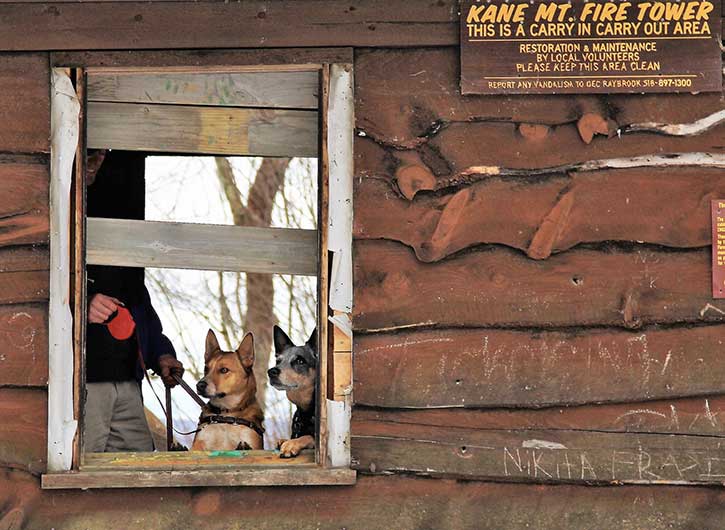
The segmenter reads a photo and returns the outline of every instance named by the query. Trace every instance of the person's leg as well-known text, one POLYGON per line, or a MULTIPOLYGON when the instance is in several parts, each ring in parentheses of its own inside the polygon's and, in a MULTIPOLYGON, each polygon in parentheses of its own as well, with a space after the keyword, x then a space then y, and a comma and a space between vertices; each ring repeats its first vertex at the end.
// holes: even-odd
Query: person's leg
POLYGON ((118 394, 111 421, 110 433, 106 447, 106 452, 123 452, 127 451, 136 452, 144 451, 148 452, 153 451, 153 440, 145 416, 145 412, 141 397, 141 389, 135 380, 115 383, 118 394))
POLYGON ((84 412, 84 452, 104 452, 109 437, 114 405, 117 396, 114 384, 109 382, 86 383, 86 398, 84 412))

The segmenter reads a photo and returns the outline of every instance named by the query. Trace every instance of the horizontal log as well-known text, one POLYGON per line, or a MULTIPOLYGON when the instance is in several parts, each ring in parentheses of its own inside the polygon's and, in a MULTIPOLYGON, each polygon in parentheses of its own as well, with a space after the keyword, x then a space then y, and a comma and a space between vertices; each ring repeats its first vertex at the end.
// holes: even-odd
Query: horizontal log
POLYGON ((35 246, 23 246, 0 248, 0 273, 24 271, 40 271, 49 269, 49 254, 48 247, 44 245, 39 245, 35 246))
POLYGON ((49 270, 39 270, 37 271, 31 271, 9 272, 0 273, 0 305, 9 304, 18 304, 34 302, 43 302, 49 299, 49 270))
POLYGON ((629 250, 605 248, 603 252, 587 249, 577 249, 540 261, 533 261, 518 252, 504 248, 490 248, 468 253, 435 264, 421 264, 410 249, 393 241, 354 241, 354 292, 353 325, 357 331, 389 330, 414 327, 502 327, 619 326, 633 328, 652 323, 722 321, 725 316, 725 303, 711 300, 710 249, 670 252, 635 246, 629 250))
POLYGON ((36 474, 43 472, 45 468, 47 449, 47 393, 45 389, 32 389, 0 388, 0 421, 4 427, 0 431, 0 466, 23 469, 36 474))
POLYGON ((0 386, 8 385, 13 386, 45 386, 48 381, 48 312, 46 304, 27 304, 23 305, 5 305, 0 307, 0 386))
POLYGON ((358 432, 352 434, 351 449, 356 468, 377 473, 401 472, 481 480, 585 483, 590 484, 626 483, 673 484, 721 484, 725 478, 725 450, 721 448, 723 438, 719 436, 704 436, 557 431, 470 430, 461 428, 372 423, 357 426, 358 432))
POLYGON ((144 67, 171 68, 181 71, 188 71, 200 68, 247 66, 259 67, 261 65, 306 65, 328 63, 353 63, 352 48, 280 48, 252 49, 153 50, 117 51, 64 51, 51 52, 51 62, 52 66, 99 67, 121 69, 144 67))
POLYGON ((674 153, 701 152, 722 154, 725 150, 721 140, 725 132, 725 121, 696 136, 671 136, 646 132, 637 132, 609 137, 598 135, 588 144, 583 142, 576 124, 565 124, 551 128, 543 139, 525 137, 516 123, 476 122, 472 123, 454 123, 432 136, 424 146, 445 162, 451 174, 474 173, 477 167, 498 167, 520 169, 547 168, 596 160, 674 153), (481 146, 496 146, 495 149, 481 149, 481 146))
POLYGON ((639 168, 553 175, 548 178, 518 179, 491 177, 448 195, 423 195, 409 201, 392 192, 389 185, 378 179, 356 180, 354 237, 361 239, 386 239, 398 241, 412 247, 421 261, 437 261, 464 249, 481 244, 501 244, 525 251, 530 257, 540 259, 583 243, 618 241, 642 242, 677 248, 703 247, 712 244, 709 200, 725 196, 725 173, 722 169, 676 168, 639 168))
POLYGON ((352 419, 352 433, 363 433, 359 425, 376 422, 463 428, 481 430, 495 429, 502 430, 585 430, 611 432, 691 434, 696 435, 721 435, 725 430, 725 396, 716 396, 623 403, 615 403, 535 409, 511 408, 486 409, 462 408, 395 409, 369 408, 355 404, 352 419))
POLYGON ((638 332, 603 330, 581 330, 561 332, 539 332, 500 330, 437 330, 391 334, 355 335, 355 403, 384 407, 534 407, 609 402, 632 402, 676 397, 725 393, 725 383, 720 375, 725 368, 721 353, 725 326, 715 325, 690 328, 649 329, 638 332))
POLYGON ((317 231, 311 230, 249 227, 93 218, 89 218, 87 225, 87 263, 95 265, 110 265, 132 267, 155 267, 285 274, 316 275, 318 250, 317 231))
POLYGON ((293 108, 302 109, 318 109, 319 75, 316 70, 303 71, 208 73, 160 73, 118 72, 112 73, 90 72, 88 76, 88 101, 177 104, 186 105, 293 108))
POLYGON ((355 67, 357 127, 374 138, 401 146, 413 147, 442 124, 482 120, 540 124, 551 126, 575 122, 586 113, 593 112, 613 120, 621 127, 642 122, 654 122, 676 124, 694 122, 724 108, 719 94, 653 94, 632 96, 620 95, 579 95, 574 97, 551 95, 461 97, 460 92, 460 60, 458 47, 433 49, 360 50, 356 55, 355 67))
POLYGON ((3 160, 0 164, 0 247, 36 243, 47 243, 49 231, 49 179, 48 166, 44 164, 3 160))
POLYGON ((297 157, 313 157, 317 155, 318 141, 317 133, 318 117, 316 111, 302 110, 284 110, 126 103, 90 102, 88 106, 87 138, 88 148, 104 148, 147 151, 207 154, 297 157))
POLYGON ((220 525, 252 526, 261 530, 287 528, 329 530, 344 528, 395 528, 401 530, 417 530, 423 528, 462 528, 523 530, 531 527, 534 520, 538 530, 560 530, 566 526, 580 530, 600 530, 604 528, 645 528, 649 530, 718 530, 725 515, 725 494, 721 488, 628 486, 612 488, 593 488, 570 485, 545 486, 429 479, 398 476, 359 476, 355 487, 253 488, 209 488, 202 490, 190 488, 96 491, 92 494, 80 491, 41 491, 38 480, 18 471, 0 472, 0 502, 7 507, 0 515, 2 523, 23 523, 32 529, 68 526, 82 518, 85 525, 102 528, 116 526, 132 529, 150 528, 173 528, 181 519, 191 525, 205 525, 211 517, 220 525), (279 510, 279 495, 286 495, 285 510, 279 510), (254 510, 238 510, 239 503, 254 506, 254 510))
POLYGON ((0 35, 0 49, 12 51, 27 50, 75 50, 292 47, 319 46, 415 46, 458 45, 457 4, 452 0, 411 4, 402 0, 363 0, 351 6, 349 2, 321 0, 267 2, 256 0, 238 3, 194 2, 102 2, 85 5, 69 3, 0 4, 0 16, 9 30, 0 35))
MULTIPOLYGON (((3 96, 0 100, 0 114, 3 118, 3 126, 0 130, 0 151, 29 153, 42 152, 49 152, 50 122, 50 72, 47 53, 24 54, 0 54, 0 92, 3 96)), ((5 198, 5 193, 0 186, 0 198, 5 198)), ((5 175, 0 175, 0 183, 6 180, 5 175)))

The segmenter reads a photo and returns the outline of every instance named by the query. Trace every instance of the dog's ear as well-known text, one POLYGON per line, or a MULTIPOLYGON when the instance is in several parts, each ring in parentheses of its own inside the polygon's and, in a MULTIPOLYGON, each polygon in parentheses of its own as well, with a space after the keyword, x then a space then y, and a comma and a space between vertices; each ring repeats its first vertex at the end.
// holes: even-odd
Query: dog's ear
POLYGON ((237 350, 237 354, 239 355, 241 362, 245 369, 249 370, 253 366, 255 354, 254 349, 254 338, 252 332, 246 334, 237 350))
POLYGON ((306 343, 314 352, 317 352, 317 330, 315 327, 306 343))
POLYGON ((208 362, 212 356, 215 352, 220 351, 220 347, 217 339, 213 331, 209 329, 207 334, 205 346, 205 362, 208 362))
POLYGON ((280 327, 275 325, 273 330, 274 342, 275 350, 276 354, 280 354, 286 349, 294 346, 294 345, 288 336, 280 327))

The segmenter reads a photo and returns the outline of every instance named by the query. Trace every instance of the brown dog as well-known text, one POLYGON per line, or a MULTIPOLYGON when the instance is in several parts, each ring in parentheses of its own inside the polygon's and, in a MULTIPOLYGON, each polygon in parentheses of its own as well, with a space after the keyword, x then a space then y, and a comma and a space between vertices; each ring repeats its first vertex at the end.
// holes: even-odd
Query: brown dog
POLYGON ((247 333, 237 350, 232 352, 222 351, 213 330, 209 330, 206 340, 205 357, 205 376, 197 384, 197 391, 201 396, 209 398, 207 406, 203 408, 199 422, 199 428, 193 443, 192 450, 216 450, 263 449, 263 414, 256 397, 256 382, 253 371, 254 353, 254 341, 252 333, 247 333))

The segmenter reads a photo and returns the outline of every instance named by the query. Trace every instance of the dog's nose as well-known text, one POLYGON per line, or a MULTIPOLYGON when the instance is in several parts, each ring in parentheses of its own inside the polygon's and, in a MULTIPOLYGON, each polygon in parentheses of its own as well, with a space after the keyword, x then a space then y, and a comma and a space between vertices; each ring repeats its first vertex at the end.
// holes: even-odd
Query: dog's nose
POLYGON ((203 393, 207 386, 207 382, 203 380, 197 382, 196 386, 197 390, 197 392, 202 393, 203 393))
POLYGON ((275 367, 268 369, 268 376, 272 378, 277 377, 279 376, 281 372, 279 368, 275 367))

